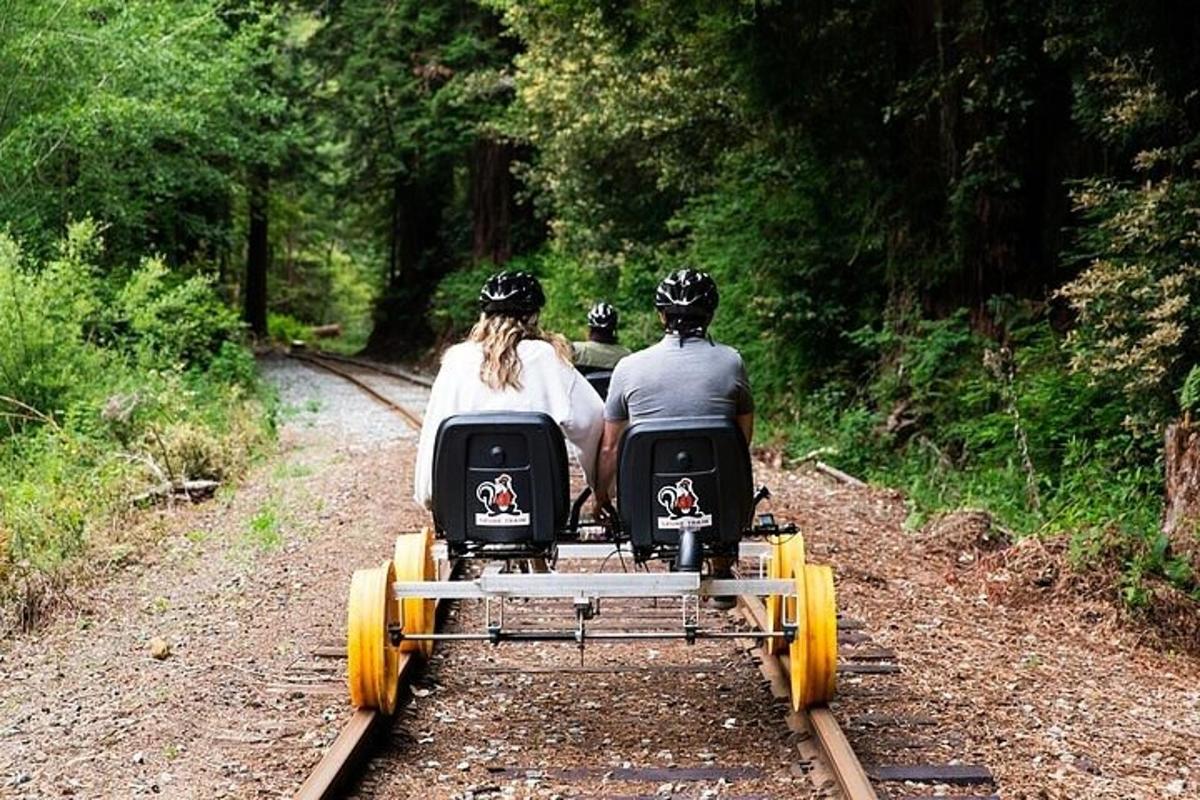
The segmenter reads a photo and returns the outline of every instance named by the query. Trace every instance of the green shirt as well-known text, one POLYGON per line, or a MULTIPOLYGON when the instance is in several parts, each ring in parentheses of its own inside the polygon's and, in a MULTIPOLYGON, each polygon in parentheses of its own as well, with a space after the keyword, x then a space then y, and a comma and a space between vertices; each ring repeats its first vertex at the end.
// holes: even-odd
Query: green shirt
POLYGON ((630 354, 631 350, 619 344, 612 344, 589 341, 572 343, 572 348, 575 365, 579 367, 601 370, 612 370, 620 360, 630 354))

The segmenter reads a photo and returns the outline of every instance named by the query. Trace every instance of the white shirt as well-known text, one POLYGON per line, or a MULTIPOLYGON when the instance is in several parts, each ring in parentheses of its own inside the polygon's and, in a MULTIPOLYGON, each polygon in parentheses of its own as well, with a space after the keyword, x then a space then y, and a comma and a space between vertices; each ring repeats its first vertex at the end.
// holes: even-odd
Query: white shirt
POLYGON ((433 458, 436 435, 442 421, 455 414, 488 411, 523 411, 547 413, 562 429, 571 455, 577 459, 585 474, 589 485, 593 485, 596 456, 603 428, 603 403, 598 394, 573 366, 564 361, 550 343, 539 340, 523 340, 516 347, 521 366, 520 381, 523 388, 497 390, 486 385, 479 377, 483 358, 481 344, 474 342, 460 343, 447 350, 432 388, 420 435, 414 481, 414 499, 422 506, 431 508, 433 458))

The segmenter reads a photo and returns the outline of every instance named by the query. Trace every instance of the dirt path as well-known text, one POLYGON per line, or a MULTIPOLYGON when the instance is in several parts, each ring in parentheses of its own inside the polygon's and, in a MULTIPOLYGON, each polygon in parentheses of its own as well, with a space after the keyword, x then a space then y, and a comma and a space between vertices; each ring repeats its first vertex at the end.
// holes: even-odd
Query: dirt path
MULTIPOLYGON (((81 600, 77 612, 33 636, 0 645, 0 797, 288 798, 347 716, 339 659, 313 656, 342 637, 345 592, 352 568, 386 558, 393 534, 425 522, 409 501, 413 434, 402 422, 341 379, 291 361, 271 361, 264 366, 292 410, 281 428, 281 454, 258 467, 241 488, 212 502, 146 520, 164 531, 163 545, 81 600), (150 640, 157 635, 172 646, 165 661, 150 657, 150 640)), ((903 531, 904 505, 890 492, 839 488, 818 475, 763 474, 777 490, 776 509, 804 525, 814 558, 837 565, 841 607, 866 622, 877 643, 900 653, 902 675, 844 676, 837 711, 844 720, 887 713, 930 718, 919 733, 852 725, 851 736, 867 763, 964 762, 990 765, 1001 781, 1001 796, 1015 798, 1200 798, 1200 668, 1196 660, 1154 652, 1112 621, 1108 610, 1084 603, 1008 608, 988 599, 974 568, 936 539, 903 531)), ((531 663, 554 670, 579 665, 570 648, 457 646, 441 651, 397 725, 384 757, 375 762, 358 789, 364 797, 806 797, 815 791, 753 665, 734 643, 711 643, 680 653, 620 647, 589 651, 586 664, 602 672, 520 672, 531 663), (669 766, 751 770, 668 785, 618 771, 669 766), (605 793, 581 792, 570 775, 536 773, 546 767, 581 768, 605 793), (621 671, 630 663, 653 667, 640 674, 621 671)), ((422 393, 407 389, 398 400, 420 405, 422 393)))

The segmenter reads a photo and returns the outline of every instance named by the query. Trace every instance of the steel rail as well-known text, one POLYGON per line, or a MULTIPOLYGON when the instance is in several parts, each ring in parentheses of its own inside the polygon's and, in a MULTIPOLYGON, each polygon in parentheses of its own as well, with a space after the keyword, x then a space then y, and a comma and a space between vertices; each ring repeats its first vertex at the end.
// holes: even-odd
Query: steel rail
POLYGON ((422 425, 422 418, 390 398, 384 395, 359 378, 346 371, 327 362, 324 356, 316 356, 306 353, 290 352, 289 357, 318 367, 334 374, 352 383, 376 400, 402 416, 410 426, 419 431, 422 425))
POLYGON ((320 350, 308 350, 319 358, 345 363, 389 376, 405 380, 427 388, 432 388, 433 380, 426 376, 397 367, 366 360, 355 358, 320 350))
MULTIPOLYGON (((340 791, 352 778, 367 752, 376 732, 388 724, 390 717, 374 709, 356 709, 348 721, 294 796, 294 800, 332 800, 340 796, 340 791)), ((407 686, 415 673, 419 657, 413 653, 402 653, 397 680, 402 691, 407 686)), ((439 562, 447 567, 445 573, 439 576, 439 581, 449 581, 461 562, 450 564, 439 562)), ((434 618, 439 622, 447 603, 438 601, 434 618)))
MULTIPOLYGON (((365 755, 376 732, 388 722, 388 716, 374 709, 356 709, 348 721, 294 796, 296 800, 332 800, 352 777, 359 763, 365 755)), ((289 356, 332 373, 355 385, 379 402, 400 415, 410 426, 419 432, 422 424, 422 418, 351 374, 324 361, 326 357, 292 351, 289 356)), ((401 655, 398 678, 401 688, 405 687, 416 670, 417 657, 410 652, 401 655)), ((391 375, 424 386, 423 382, 402 374, 391 375)), ((391 373, 368 366, 383 374, 391 373)), ((439 611, 445 606, 439 602, 439 611)))
MULTIPOLYGON (((799 711, 791 711, 789 706, 788 722, 790 729, 810 731, 833 774, 846 800, 877 800, 878 796, 871 784, 866 772, 833 714, 827 706, 822 705, 799 711)), ((768 678, 777 694, 786 697, 791 665, 786 657, 777 657, 762 651, 761 656, 764 675, 768 678)), ((765 606, 756 596, 739 596, 739 606, 744 617, 755 627, 764 630, 768 622, 765 606)))

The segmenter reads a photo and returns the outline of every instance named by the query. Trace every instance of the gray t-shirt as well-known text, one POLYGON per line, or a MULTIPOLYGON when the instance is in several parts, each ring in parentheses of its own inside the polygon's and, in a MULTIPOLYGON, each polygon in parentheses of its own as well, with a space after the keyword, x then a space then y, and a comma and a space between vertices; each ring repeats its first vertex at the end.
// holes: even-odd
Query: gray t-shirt
POLYGON ((726 345, 714 344, 706 339, 689 337, 681 345, 679 335, 667 334, 660 342, 622 359, 613 372, 605 407, 605 420, 638 422, 645 419, 708 416, 734 417, 753 412, 754 405, 743 361, 737 350, 726 345))

